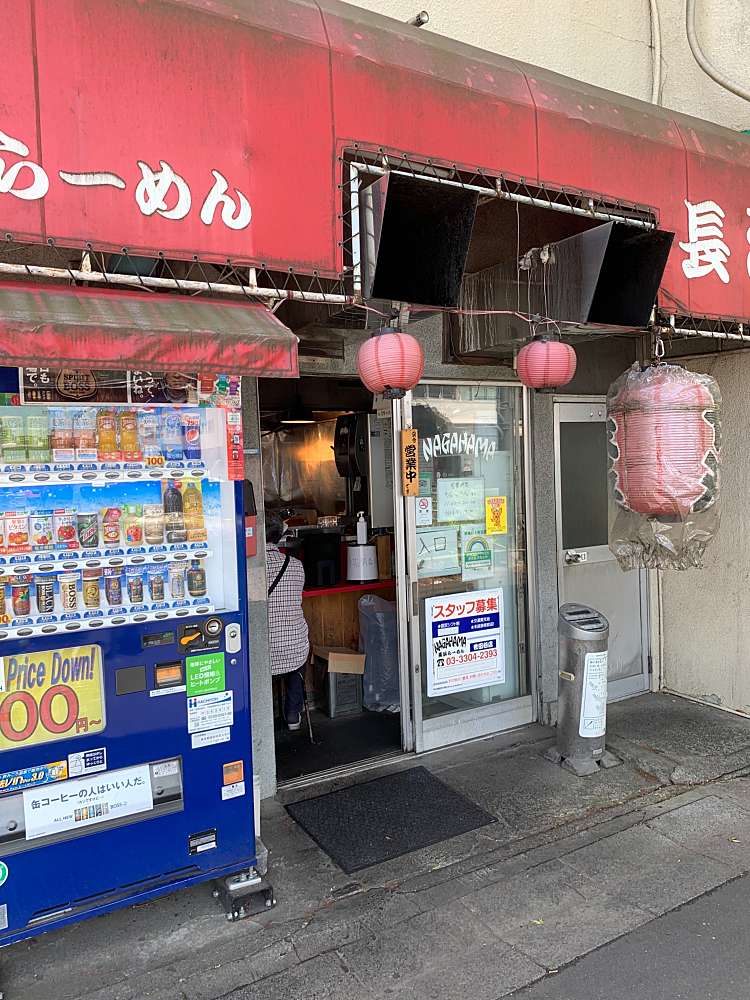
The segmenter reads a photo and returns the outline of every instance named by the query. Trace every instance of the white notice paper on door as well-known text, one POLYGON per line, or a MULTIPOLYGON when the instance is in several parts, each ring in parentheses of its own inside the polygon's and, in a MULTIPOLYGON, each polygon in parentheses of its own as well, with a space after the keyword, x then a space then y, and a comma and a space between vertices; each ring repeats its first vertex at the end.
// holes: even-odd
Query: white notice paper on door
POLYGON ((594 738, 604 736, 606 729, 607 678, 607 650, 599 652, 592 652, 585 655, 583 686, 583 701, 579 725, 579 733, 581 737, 594 738))
POLYGON ((505 683, 503 594, 497 589, 467 592, 425 599, 427 693, 430 698, 505 683))

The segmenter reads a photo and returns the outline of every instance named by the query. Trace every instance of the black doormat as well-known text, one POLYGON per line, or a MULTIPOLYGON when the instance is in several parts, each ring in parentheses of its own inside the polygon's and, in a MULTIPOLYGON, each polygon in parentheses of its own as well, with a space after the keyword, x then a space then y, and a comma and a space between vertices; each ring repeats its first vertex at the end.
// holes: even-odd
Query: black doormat
POLYGON ((348 874, 370 867, 495 822, 495 818, 438 779, 423 767, 415 767, 350 787, 287 805, 287 811, 331 858, 348 874))

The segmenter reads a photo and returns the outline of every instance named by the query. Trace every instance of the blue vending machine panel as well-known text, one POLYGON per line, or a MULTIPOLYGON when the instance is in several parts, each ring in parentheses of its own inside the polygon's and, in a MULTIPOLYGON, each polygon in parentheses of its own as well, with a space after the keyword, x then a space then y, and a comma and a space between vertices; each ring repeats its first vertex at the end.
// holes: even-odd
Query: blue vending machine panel
POLYGON ((149 464, 140 453, 127 464, 117 450, 141 412, 156 413, 161 427, 167 408, 109 407, 105 421, 84 413, 80 424, 93 431, 84 444, 96 449, 98 425, 102 425, 107 454, 55 453, 55 408, 0 407, 0 491, 3 534, 0 550, 0 945, 208 878, 218 878, 254 865, 255 847, 241 488, 227 477, 225 415, 212 408, 194 408, 183 425, 193 434, 191 451, 178 449, 178 417, 171 416, 171 458, 155 437, 162 454, 149 464), (50 443, 45 453, 43 408, 47 414, 50 443), (18 418, 33 412, 30 430, 18 418), (109 413, 114 413, 114 447, 109 413))

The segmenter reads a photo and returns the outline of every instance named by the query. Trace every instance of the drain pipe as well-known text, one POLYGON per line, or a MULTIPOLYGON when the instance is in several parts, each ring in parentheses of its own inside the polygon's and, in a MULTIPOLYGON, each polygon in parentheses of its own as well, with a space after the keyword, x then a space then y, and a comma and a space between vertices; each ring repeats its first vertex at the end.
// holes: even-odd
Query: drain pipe
POLYGON ((658 662, 655 671, 652 672, 651 687, 652 692, 658 692, 664 690, 665 669, 664 656, 665 645, 664 638, 664 612, 663 569, 657 569, 653 571, 656 576, 656 601, 657 651, 658 662))
POLYGON ((735 82, 720 71, 711 63, 704 53, 697 38, 695 23, 695 0, 686 0, 686 26, 688 41, 694 58, 705 73, 720 86, 745 100, 750 101, 750 90, 735 82))
POLYGON ((658 4, 658 0, 650 0, 650 13, 651 35, 653 55, 651 103, 660 105, 661 93, 662 67, 662 43, 660 17, 658 4))
POLYGON ((428 11, 423 10, 406 22, 409 24, 416 27, 422 27, 428 23, 430 18, 428 11))

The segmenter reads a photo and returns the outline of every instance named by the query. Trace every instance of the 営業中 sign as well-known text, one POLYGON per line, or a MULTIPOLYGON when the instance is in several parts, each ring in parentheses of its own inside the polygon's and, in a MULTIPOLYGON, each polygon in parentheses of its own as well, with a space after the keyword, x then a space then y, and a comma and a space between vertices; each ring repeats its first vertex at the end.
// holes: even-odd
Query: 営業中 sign
POLYGON ((403 496, 419 496, 419 468, 418 445, 418 433, 415 428, 401 430, 402 491, 403 496))

